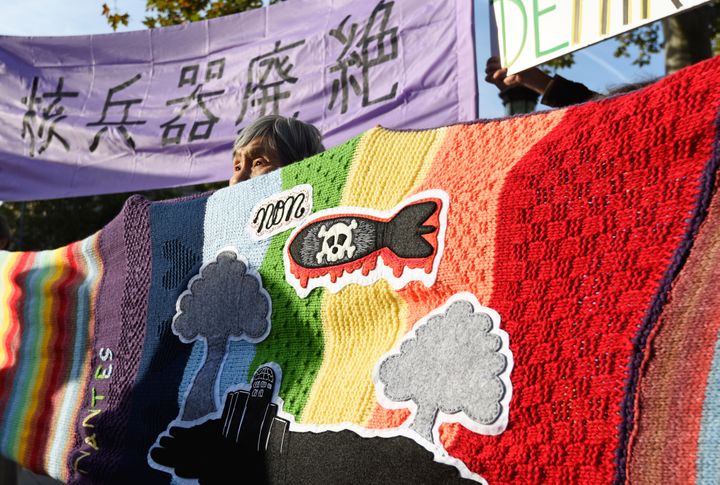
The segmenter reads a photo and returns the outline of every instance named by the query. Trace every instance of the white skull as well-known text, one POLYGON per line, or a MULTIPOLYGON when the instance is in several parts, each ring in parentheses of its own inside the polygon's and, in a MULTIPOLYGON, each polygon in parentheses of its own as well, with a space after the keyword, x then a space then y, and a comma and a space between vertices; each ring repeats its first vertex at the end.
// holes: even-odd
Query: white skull
POLYGON ((352 230, 357 228, 357 222, 353 219, 349 225, 340 222, 333 224, 328 230, 323 224, 317 236, 323 238, 321 251, 316 254, 318 264, 322 263, 324 257, 327 263, 338 261, 346 257, 351 259, 356 249, 352 244, 353 240, 353 235, 352 230))

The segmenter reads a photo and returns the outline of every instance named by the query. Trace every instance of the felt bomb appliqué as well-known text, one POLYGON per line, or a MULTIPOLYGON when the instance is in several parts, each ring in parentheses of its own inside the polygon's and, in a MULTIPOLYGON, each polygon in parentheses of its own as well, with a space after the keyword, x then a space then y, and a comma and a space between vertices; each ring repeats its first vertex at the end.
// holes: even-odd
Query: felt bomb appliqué
POLYGON ((428 190, 410 197, 391 210, 385 211, 354 207, 339 207, 318 212, 290 235, 284 249, 286 279, 293 286, 300 297, 306 297, 314 288, 323 287, 336 292, 351 283, 369 285, 382 278, 386 279, 394 289, 400 289, 412 281, 421 281, 427 286, 434 284, 444 247, 449 199, 446 193, 440 190, 428 190))

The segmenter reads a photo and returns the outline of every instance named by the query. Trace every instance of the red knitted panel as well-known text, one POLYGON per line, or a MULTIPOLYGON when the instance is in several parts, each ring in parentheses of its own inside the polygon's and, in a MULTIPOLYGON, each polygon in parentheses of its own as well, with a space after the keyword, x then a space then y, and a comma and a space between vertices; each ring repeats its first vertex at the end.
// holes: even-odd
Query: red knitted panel
POLYGON ((711 155, 714 136, 707 127, 713 125, 720 102, 718 81, 704 74, 716 60, 640 92, 571 109, 560 124, 525 156, 506 179, 499 205, 494 274, 495 284, 490 304, 502 316, 502 327, 508 332, 515 361, 509 428, 500 436, 480 436, 460 428, 449 450, 491 483, 607 483, 624 478, 626 440, 633 413, 623 406, 633 396, 636 365, 643 352, 644 337, 657 319, 658 306, 668 291, 670 273, 676 270, 699 200, 700 182, 711 155))

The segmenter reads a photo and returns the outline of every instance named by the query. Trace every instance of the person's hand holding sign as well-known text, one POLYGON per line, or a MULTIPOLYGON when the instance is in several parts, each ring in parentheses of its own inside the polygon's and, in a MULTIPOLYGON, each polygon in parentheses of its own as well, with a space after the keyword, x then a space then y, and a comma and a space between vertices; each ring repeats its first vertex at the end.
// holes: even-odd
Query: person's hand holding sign
POLYGON ((501 92, 518 87, 524 87, 533 91, 542 96, 541 102, 547 106, 554 107, 563 107, 578 103, 585 102, 597 96, 597 93, 589 89, 583 84, 568 80, 558 75, 551 77, 538 68, 534 67, 511 75, 507 75, 507 68, 503 68, 498 57, 489 57, 486 66, 486 81, 496 86, 501 92))
POLYGON ((523 86, 531 89, 541 95, 543 95, 552 78, 535 66, 519 73, 507 75, 507 68, 503 68, 499 57, 492 56, 488 59, 486 65, 486 81, 497 86, 502 91, 514 87, 523 86))

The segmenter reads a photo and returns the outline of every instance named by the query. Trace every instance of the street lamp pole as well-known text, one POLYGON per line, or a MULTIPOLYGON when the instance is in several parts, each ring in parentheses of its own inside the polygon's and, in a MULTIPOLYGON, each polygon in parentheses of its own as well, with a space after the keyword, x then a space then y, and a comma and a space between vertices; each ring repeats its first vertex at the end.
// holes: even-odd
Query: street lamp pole
POLYGON ((530 113, 534 111, 537 105, 539 97, 538 93, 524 86, 516 86, 500 92, 499 95, 506 110, 506 114, 510 116, 518 114, 530 113))

